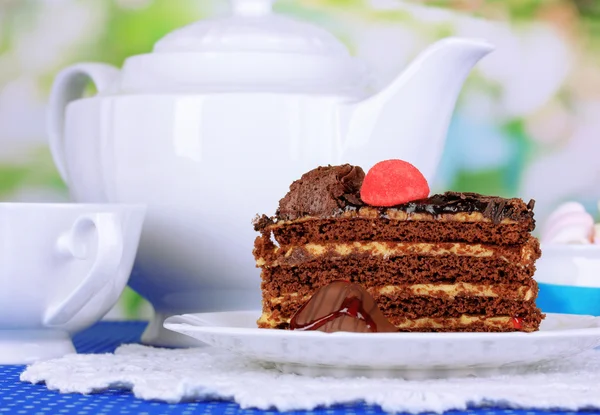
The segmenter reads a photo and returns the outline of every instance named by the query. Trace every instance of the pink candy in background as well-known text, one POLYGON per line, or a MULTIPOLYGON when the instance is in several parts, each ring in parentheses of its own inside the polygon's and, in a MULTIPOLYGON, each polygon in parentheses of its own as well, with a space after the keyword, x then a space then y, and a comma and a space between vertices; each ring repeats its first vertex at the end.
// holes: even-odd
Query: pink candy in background
POLYGON ((548 218, 541 235, 541 241, 544 243, 569 244, 600 244, 599 225, 595 225, 592 215, 587 212, 583 205, 577 202, 568 202, 559 206, 548 218))

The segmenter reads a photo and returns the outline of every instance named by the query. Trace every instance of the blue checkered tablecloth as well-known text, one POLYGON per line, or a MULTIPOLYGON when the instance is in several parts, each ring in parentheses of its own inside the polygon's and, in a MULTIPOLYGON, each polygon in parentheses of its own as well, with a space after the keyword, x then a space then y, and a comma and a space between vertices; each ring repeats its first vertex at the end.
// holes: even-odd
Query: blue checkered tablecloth
MULTIPOLYGON (((275 411, 243 410, 238 405, 228 402, 213 401, 178 404, 169 404, 145 401, 134 398, 128 391, 112 390, 93 395, 65 394, 49 391, 42 385, 33 385, 18 381, 24 366, 0 366, 0 414, 21 415, 35 414, 40 415, 67 415, 71 414, 90 415, 136 414, 141 415, 187 415, 198 414, 235 415, 239 414, 250 415, 276 415, 275 411)), ((138 342, 146 323, 136 322, 101 322, 75 336, 74 343, 79 353, 97 353, 112 352, 120 344, 138 342)), ((380 408, 361 404, 343 405, 311 411, 293 411, 289 415, 372 415, 383 414, 380 408)), ((447 415, 459 415, 463 414, 476 415, 551 415, 555 414, 574 415, 576 412, 552 411, 531 411, 496 408, 487 408, 464 411, 448 411, 447 415)), ((579 414, 600 415, 600 411, 579 412, 579 414)))

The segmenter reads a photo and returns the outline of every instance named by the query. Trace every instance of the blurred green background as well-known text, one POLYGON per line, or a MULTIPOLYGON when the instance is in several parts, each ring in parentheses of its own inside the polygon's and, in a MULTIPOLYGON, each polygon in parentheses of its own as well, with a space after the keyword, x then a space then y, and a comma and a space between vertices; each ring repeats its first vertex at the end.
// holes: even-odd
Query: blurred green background
MULTIPOLYGON (((449 131, 448 142, 433 190, 449 189, 537 199, 536 216, 541 222, 557 204, 566 200, 579 200, 597 217, 597 202, 600 196, 600 2, 595 0, 496 0, 405 2, 393 0, 281 0, 274 5, 278 11, 322 25, 341 39, 354 54, 364 59, 371 68, 377 85, 384 86, 420 51, 433 41, 449 35, 482 37, 497 45, 497 50, 479 63, 465 84, 449 131)), ((82 61, 99 61, 121 66, 127 56, 151 51, 155 42, 168 32, 191 22, 224 13, 229 5, 224 0, 0 0, 0 201, 68 201, 68 191, 55 169, 48 150, 44 122, 48 93, 56 73, 65 66, 82 61)), ((148 315, 148 306, 134 293, 127 289, 118 307, 108 316, 139 318, 148 315)))

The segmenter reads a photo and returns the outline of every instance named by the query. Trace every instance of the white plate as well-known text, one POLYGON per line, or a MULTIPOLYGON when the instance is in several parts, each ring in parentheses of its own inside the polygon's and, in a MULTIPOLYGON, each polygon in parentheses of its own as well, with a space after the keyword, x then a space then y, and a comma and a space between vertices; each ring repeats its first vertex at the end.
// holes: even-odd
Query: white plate
POLYGON ((590 316, 547 314, 539 332, 528 333, 325 333, 314 331, 298 331, 263 329, 256 328, 256 321, 261 313, 257 311, 227 312, 191 314, 170 317, 165 321, 164 328, 187 335, 213 346, 256 360, 273 364, 281 371, 309 375, 351 376, 400 376, 406 378, 418 378, 513 373, 526 370, 527 366, 567 357, 600 346, 600 318, 590 316))

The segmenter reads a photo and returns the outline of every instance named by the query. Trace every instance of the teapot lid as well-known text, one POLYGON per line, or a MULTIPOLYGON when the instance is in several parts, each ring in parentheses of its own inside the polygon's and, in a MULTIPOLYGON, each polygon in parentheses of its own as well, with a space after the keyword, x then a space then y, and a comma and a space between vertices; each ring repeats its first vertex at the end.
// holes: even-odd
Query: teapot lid
POLYGON ((169 91, 181 92, 212 91, 266 91, 341 94, 357 95, 364 87, 366 80, 365 66, 357 59, 352 57, 346 47, 330 33, 316 26, 271 12, 273 0, 231 0, 231 15, 224 17, 203 20, 171 32, 155 43, 153 53, 131 57, 125 62, 121 84, 121 91, 144 91, 148 92, 169 91))

